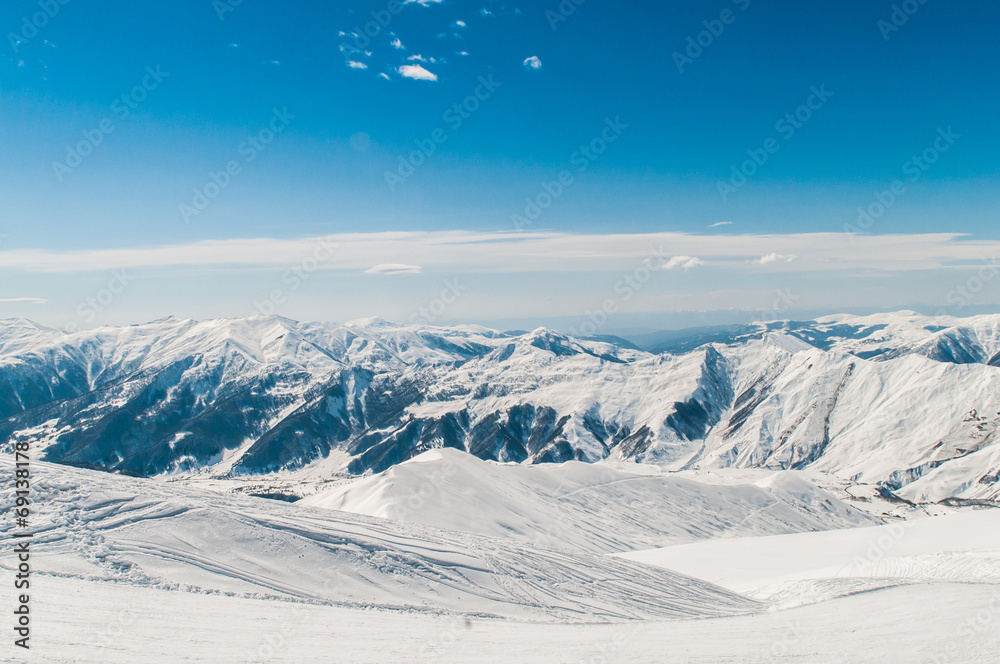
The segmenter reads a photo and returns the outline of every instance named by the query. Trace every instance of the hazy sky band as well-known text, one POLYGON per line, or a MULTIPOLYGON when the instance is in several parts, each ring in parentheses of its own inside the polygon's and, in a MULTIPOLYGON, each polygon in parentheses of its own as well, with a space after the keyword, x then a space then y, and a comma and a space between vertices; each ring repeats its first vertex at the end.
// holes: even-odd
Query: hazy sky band
MULTIPOLYGON (((605 282, 658 249, 702 262, 679 270, 701 286, 674 284, 676 300, 698 297, 697 307, 730 306, 696 292, 741 291, 749 301, 786 288, 790 273, 837 273, 890 308, 918 303, 944 307, 958 271, 993 261, 998 203, 997 45, 991 30, 1000 11, 994 2, 916 3, 900 16, 892 3, 595 3, 474 3, 444 2, 228 4, 181 1, 168 7, 66 2, 39 26, 37 2, 13 2, 0 15, 7 39, 0 49, 0 184, 6 205, 0 223, 0 314, 65 319, 112 268, 157 269, 156 308, 137 308, 125 294, 100 313, 120 321, 155 314, 232 309, 258 296, 223 275, 226 266, 262 272, 293 269, 309 255, 310 238, 363 234, 343 252, 316 269, 351 282, 326 303, 315 278, 289 297, 284 309, 308 318, 340 318, 369 304, 386 317, 422 304, 421 279, 480 273, 523 274, 493 296, 497 316, 521 316, 534 292, 558 291, 557 309, 596 298, 605 282), (900 272, 940 273, 940 289, 885 277, 900 272), (554 274, 593 273, 574 289, 554 274)), ((846 302, 800 281, 801 302, 838 309, 846 302)), ((968 299, 978 307, 1000 302, 992 281, 968 299)), ((676 306, 638 296, 627 306, 676 306)))

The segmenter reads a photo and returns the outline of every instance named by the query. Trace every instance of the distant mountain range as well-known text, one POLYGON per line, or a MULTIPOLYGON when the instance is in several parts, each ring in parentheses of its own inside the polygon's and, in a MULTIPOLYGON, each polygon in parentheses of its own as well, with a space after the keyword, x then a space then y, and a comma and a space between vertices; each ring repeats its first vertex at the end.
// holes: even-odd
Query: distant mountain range
POLYGON ((1000 446, 995 444, 1000 421, 1000 316, 931 317, 901 312, 862 317, 848 316, 657 333, 625 340, 614 337, 576 339, 542 328, 529 332, 502 332, 474 326, 395 325, 374 318, 341 324, 299 323, 279 316, 199 321, 169 318, 146 324, 67 333, 22 319, 0 320, 0 442, 30 439, 46 460, 139 475, 198 472, 220 475, 255 475, 325 464, 331 472, 379 472, 432 448, 451 447, 484 459, 524 463, 612 459, 652 462, 670 468, 734 466, 817 470, 883 486, 887 493, 911 501, 996 500, 1000 491, 1000 446))

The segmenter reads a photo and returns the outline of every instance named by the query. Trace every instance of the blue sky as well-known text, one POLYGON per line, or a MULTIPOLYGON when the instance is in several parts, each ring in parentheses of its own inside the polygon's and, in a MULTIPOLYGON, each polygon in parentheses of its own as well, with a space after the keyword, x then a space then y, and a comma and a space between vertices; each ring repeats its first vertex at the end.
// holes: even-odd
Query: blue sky
POLYGON ((5 38, 0 45, 0 317, 23 316, 60 326, 134 322, 166 315, 214 318, 267 310, 301 319, 341 320, 370 315, 435 322, 535 318, 578 329, 607 309, 612 322, 681 312, 734 311, 732 317, 912 307, 961 315, 1000 304, 997 159, 999 152, 996 2, 764 2, 757 0, 652 3, 560 2, 286 2, 184 0, 157 7, 138 2, 9 2, 0 13, 5 38), (647 269, 650 278, 622 288, 620 282, 647 269), (440 296, 458 279, 458 295, 440 296), (313 252, 336 245, 322 261, 313 252))

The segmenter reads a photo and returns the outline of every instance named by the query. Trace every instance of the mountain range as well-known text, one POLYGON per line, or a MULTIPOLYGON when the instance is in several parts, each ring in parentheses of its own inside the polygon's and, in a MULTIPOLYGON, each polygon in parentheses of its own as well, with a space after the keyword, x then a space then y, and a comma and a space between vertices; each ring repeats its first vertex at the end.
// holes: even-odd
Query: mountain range
POLYGON ((275 316, 198 321, 169 318, 145 324, 67 332, 22 319, 0 320, 0 445, 27 439, 46 461, 142 476, 197 473, 230 478, 299 471, 321 464, 332 473, 376 474, 434 448, 455 448, 482 459, 523 464, 610 460, 655 463, 665 470, 736 467, 822 471, 846 480, 878 485, 889 497, 912 502, 995 501, 1000 493, 1000 446, 995 445, 1000 415, 1000 315, 953 318, 900 312, 861 317, 847 315, 635 336, 575 338, 547 329, 502 332, 478 326, 397 325, 374 318, 343 323, 302 323, 275 316))

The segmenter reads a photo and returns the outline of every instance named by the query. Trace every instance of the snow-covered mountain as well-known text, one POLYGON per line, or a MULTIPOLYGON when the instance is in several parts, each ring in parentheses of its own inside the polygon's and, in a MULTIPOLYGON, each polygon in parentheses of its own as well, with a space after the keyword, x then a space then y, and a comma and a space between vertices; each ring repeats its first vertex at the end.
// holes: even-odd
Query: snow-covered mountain
POLYGON ((526 544, 595 553, 615 553, 655 548, 717 537, 741 537, 772 535, 874 525, 881 523, 790 471, 771 472, 756 480, 729 484, 712 484, 669 473, 657 473, 658 467, 624 463, 625 470, 573 461, 561 464, 515 465, 483 461, 459 451, 445 448, 426 452, 380 473, 340 485, 298 501, 295 505, 336 510, 425 526, 513 540, 526 544))
POLYGON ((994 444, 1000 421, 1000 315, 962 319, 898 313, 864 317, 838 316, 803 322, 786 321, 697 334, 702 343, 673 336, 676 354, 636 349, 632 344, 571 338, 546 329, 508 334, 476 326, 392 325, 376 318, 340 324, 299 323, 278 316, 206 321, 169 319, 120 328, 107 327, 69 334, 20 319, 0 321, 0 441, 31 439, 47 460, 142 475, 198 471, 221 475, 247 475, 296 470, 315 464, 356 474, 381 471, 432 448, 451 447, 483 459, 525 463, 614 460, 649 461, 670 469, 729 466, 819 470, 870 483, 909 500, 996 499, 1000 493, 1000 447, 994 444))

